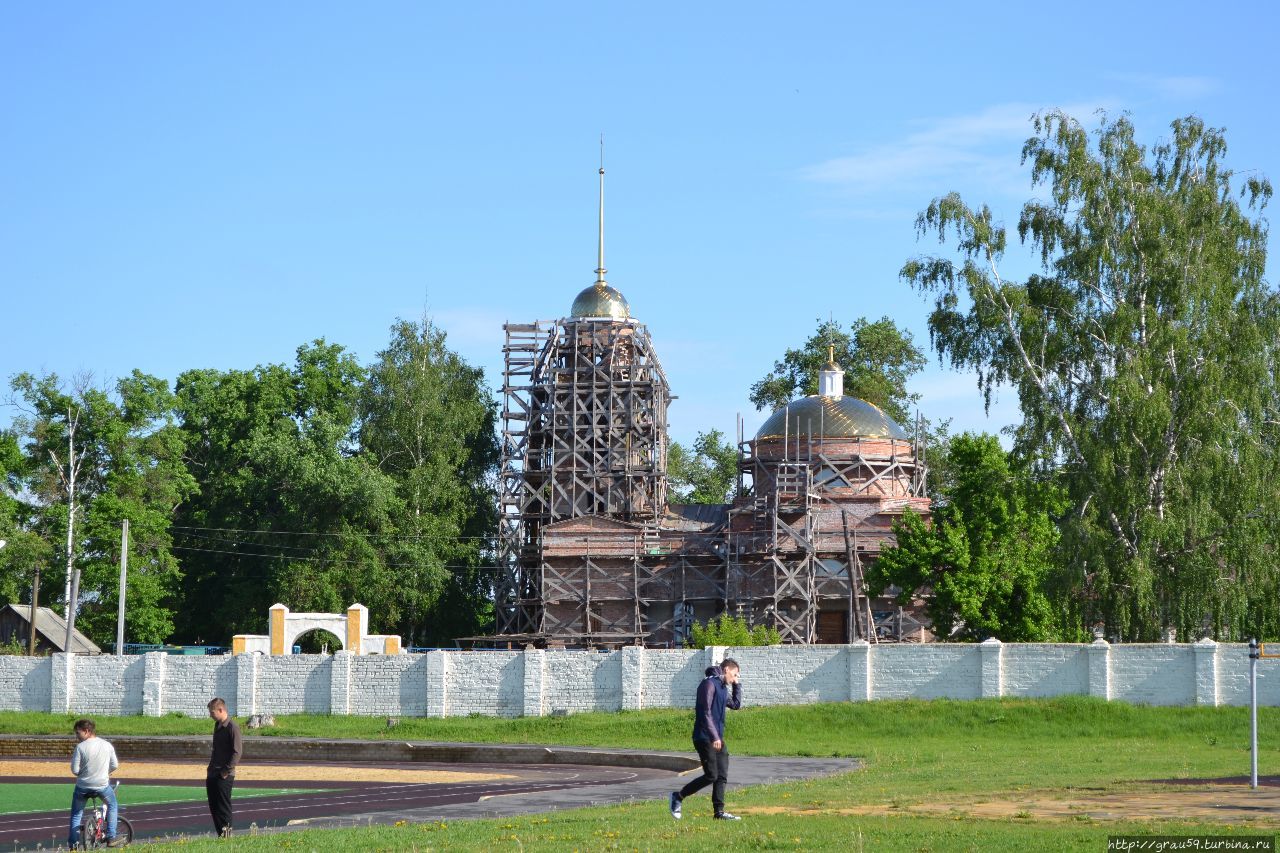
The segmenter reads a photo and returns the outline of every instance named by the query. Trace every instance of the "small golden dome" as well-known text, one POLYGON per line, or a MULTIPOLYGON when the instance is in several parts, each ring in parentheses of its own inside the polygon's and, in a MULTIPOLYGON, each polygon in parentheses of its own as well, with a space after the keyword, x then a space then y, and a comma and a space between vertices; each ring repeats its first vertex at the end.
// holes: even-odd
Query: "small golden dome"
POLYGON ((850 438, 854 437, 908 439, 909 434, 880 408, 863 400, 848 396, 832 397, 814 395, 793 401, 789 405, 774 412, 757 431, 756 439, 781 438, 785 435, 796 436, 820 435, 831 438, 850 438))
POLYGON ((611 318, 617 320, 629 319, 629 306, 626 300, 618 290, 602 282, 597 282, 580 292, 573 302, 570 314, 572 318, 611 318))

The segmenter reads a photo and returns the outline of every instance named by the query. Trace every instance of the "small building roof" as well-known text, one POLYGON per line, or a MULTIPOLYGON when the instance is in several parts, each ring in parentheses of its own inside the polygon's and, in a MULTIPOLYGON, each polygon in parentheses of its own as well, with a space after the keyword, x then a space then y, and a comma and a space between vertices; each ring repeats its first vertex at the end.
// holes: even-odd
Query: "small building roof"
MULTIPOLYGON (((48 607, 38 607, 36 614, 36 631, 47 642, 61 651, 67 651, 64 647, 67 627, 64 617, 48 607)), ((78 630, 74 630, 72 640, 73 652, 79 654, 101 654, 102 650, 78 630)), ((10 604, 4 606, 24 622, 30 623, 31 605, 10 604)))
POLYGON ((728 513, 730 506, 726 504, 687 504, 673 503, 667 505, 667 512, 662 521, 663 529, 697 532, 705 532, 722 529, 728 520, 728 513))

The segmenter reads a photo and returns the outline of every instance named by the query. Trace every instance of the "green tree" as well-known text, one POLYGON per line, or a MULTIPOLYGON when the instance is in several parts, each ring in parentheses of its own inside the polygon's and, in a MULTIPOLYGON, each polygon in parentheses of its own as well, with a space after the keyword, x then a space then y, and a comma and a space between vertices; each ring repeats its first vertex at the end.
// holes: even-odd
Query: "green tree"
POLYGON ((172 552, 170 526, 173 510, 193 492, 196 484, 183 465, 183 438, 172 419, 173 397, 165 381, 136 371, 116 383, 114 395, 80 378, 67 390, 56 375, 19 374, 10 382, 24 414, 15 421, 24 442, 23 488, 35 501, 24 522, 26 561, 45 559, 61 545, 61 565, 49 565, 42 576, 41 602, 66 601, 65 568, 74 566, 80 573, 77 628, 99 644, 113 643, 117 616, 121 521, 129 519, 131 527, 125 639, 140 642, 161 642, 173 629, 173 597, 178 587, 179 566, 172 552))
POLYGON ((931 525, 926 525, 918 514, 908 512, 895 527, 898 546, 887 549, 866 570, 867 584, 873 595, 881 595, 890 585, 900 588, 899 604, 907 604, 921 589, 928 591, 926 609, 938 637, 978 641, 992 636, 1007 642, 1043 641, 1056 638, 1056 614, 1047 593, 1059 534, 1049 510, 1058 509, 1055 489, 1038 485, 1028 474, 1013 467, 995 436, 965 433, 952 438, 947 449, 947 478, 942 487, 946 497, 934 506, 931 525))
POLYGON ((401 598, 404 615, 398 626, 403 636, 425 643, 451 642, 451 638, 477 633, 492 620, 493 537, 497 529, 493 481, 499 453, 495 435, 496 409, 481 369, 473 367, 446 346, 446 334, 425 318, 421 323, 398 321, 391 327, 391 339, 371 369, 361 395, 359 444, 378 470, 393 480, 401 507, 393 522, 399 535, 388 558, 405 567, 401 598))
POLYGON ((185 574, 183 596, 192 605, 183 609, 178 628, 183 639, 225 643, 236 632, 262 632, 269 607, 278 600, 295 610, 335 612, 358 600, 370 609, 371 630, 392 630, 404 616, 403 574, 388 543, 396 537, 395 520, 403 510, 395 482, 358 451, 356 439, 360 389, 367 372, 343 347, 319 340, 299 348, 293 366, 265 365, 250 371, 194 370, 181 375, 177 384, 178 412, 188 447, 188 464, 200 483, 200 495, 179 508, 175 532, 185 574))
POLYGON ((846 332, 837 322, 819 320, 815 333, 798 349, 788 349, 769 374, 752 385, 749 399, 760 410, 777 410, 795 398, 816 394, 818 390, 818 372, 829 359, 829 347, 834 347, 835 362, 845 371, 844 393, 877 405, 900 424, 911 422, 911 408, 919 397, 906 391, 906 382, 926 364, 925 355, 915 344, 910 333, 897 327, 889 317, 873 322, 859 317, 846 332))
POLYGON ((698 433, 691 449, 676 442, 671 443, 668 453, 668 474, 674 502, 697 504, 723 504, 731 502, 736 495, 738 458, 737 450, 719 430, 698 433))
POLYGON ((1280 524, 1274 489, 1277 440, 1276 341, 1280 336, 1277 296, 1264 282, 1266 227, 1260 214, 1272 191, 1266 179, 1251 175, 1237 188, 1224 162, 1226 137, 1193 117, 1175 120, 1168 140, 1149 149, 1137 143, 1130 120, 1103 118, 1092 133, 1061 112, 1038 115, 1022 155, 1047 195, 1024 204, 1016 231, 1039 259, 1040 270, 1019 283, 1000 273, 1008 232, 988 207, 969 207, 956 193, 934 200, 918 218, 919 231, 955 240, 960 259, 921 257, 904 264, 902 278, 935 300, 929 323, 933 342, 954 367, 977 371, 986 400, 1002 382, 1015 387, 1023 417, 1015 432, 1015 450, 1044 471, 1061 471, 1072 509, 1063 518, 1066 600, 1079 627, 1103 620, 1110 634, 1126 640, 1154 640, 1169 626, 1191 639, 1206 625, 1218 636, 1280 636, 1274 545, 1280 524))
POLYGON ((777 645, 781 643, 780 633, 775 629, 764 624, 749 627, 744 617, 732 617, 726 612, 703 623, 693 623, 687 647, 700 649, 709 646, 726 646, 736 648, 755 646, 777 645))
POLYGON ((31 464, 22 451, 18 434, 12 430, 0 431, 0 538, 6 541, 5 547, 0 550, 0 604, 25 602, 29 604, 31 582, 37 565, 43 569, 49 565, 54 552, 40 530, 40 515, 38 507, 32 504, 26 485, 31 464))

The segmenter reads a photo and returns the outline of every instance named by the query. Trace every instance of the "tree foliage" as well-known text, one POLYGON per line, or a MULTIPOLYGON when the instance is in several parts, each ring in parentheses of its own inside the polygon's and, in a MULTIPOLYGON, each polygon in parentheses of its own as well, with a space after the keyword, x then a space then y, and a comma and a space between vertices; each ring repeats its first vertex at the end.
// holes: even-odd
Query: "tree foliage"
POLYGON ((1272 191, 1265 179, 1251 175, 1234 187, 1223 133, 1191 117, 1172 122, 1170 138, 1148 149, 1136 142, 1130 120, 1103 118, 1092 134, 1064 113, 1038 115, 1022 156, 1046 196, 1024 204, 1016 232, 1039 260, 1039 271, 1015 282, 1001 275, 1008 234, 987 206, 971 207, 955 194, 935 199, 918 218, 919 231, 954 241, 960 258, 921 257, 904 264, 902 278, 935 300, 929 323, 933 343, 953 366, 977 371, 986 399, 1005 382, 1016 389, 1023 419, 1014 432, 1016 452, 1045 472, 1059 473, 1071 507, 1062 522, 1065 596, 1078 626, 1104 622, 1110 635, 1126 640, 1154 640, 1170 625, 1185 639, 1208 627, 1216 636, 1280 635, 1280 616, 1273 605, 1280 587, 1274 556, 1280 513, 1272 487, 1278 469, 1276 355, 1280 313, 1275 293, 1264 283, 1266 225, 1260 214, 1272 191))
POLYGON ((719 430, 698 433, 691 449, 672 441, 668 453, 668 473, 673 501, 677 503, 704 504, 723 504, 731 502, 736 495, 738 467, 738 451, 719 430))
POLYGON ((897 422, 905 424, 911 421, 911 408, 920 396, 906 392, 906 382, 926 364, 925 355, 915 344, 910 333, 901 329, 887 316, 873 323, 859 317, 846 331, 836 322, 819 320, 814 334, 798 349, 788 349, 769 374, 752 385, 749 398, 758 410, 777 410, 798 397, 816 394, 818 390, 818 372, 829 359, 829 347, 834 347, 835 362, 845 371, 844 393, 879 406, 897 422))
POLYGON ((476 630, 485 614, 493 514, 490 479, 497 455, 493 432, 494 412, 482 374, 446 348, 443 334, 429 324, 396 323, 388 346, 367 369, 342 347, 319 340, 299 348, 293 366, 265 365, 250 371, 190 370, 178 379, 178 410, 189 448, 188 461, 201 483, 200 495, 179 509, 179 549, 187 572, 184 597, 203 606, 188 611, 179 629, 186 638, 225 643, 233 632, 262 632, 268 608, 278 600, 294 610, 336 612, 357 601, 370 609, 371 630, 402 634, 408 644, 439 641, 476 630))
POLYGON ((28 569, 60 552, 62 560, 46 563, 41 586, 41 603, 65 603, 65 566, 74 565, 81 572, 78 629, 103 646, 114 641, 118 598, 121 522, 128 518, 131 526, 125 639, 136 642, 161 642, 171 634, 180 567, 172 552, 171 524, 174 509, 192 494, 196 484, 183 463, 184 438, 173 421, 173 397, 165 381, 136 371, 115 383, 114 394, 95 386, 84 376, 67 387, 54 375, 17 374, 10 383, 23 414, 15 421, 23 444, 15 481, 32 502, 22 510, 21 559, 28 569), (68 489, 71 449, 75 457, 74 521, 69 560, 65 543, 73 493, 68 489))
POLYGON ((951 439, 947 452, 947 479, 941 488, 947 499, 935 505, 930 526, 915 513, 907 513, 895 527, 898 546, 887 549, 866 570, 867 585, 876 596, 892 585, 902 590, 899 603, 906 605, 919 589, 929 590, 926 608, 937 635, 975 641, 993 637, 1010 643, 1055 639, 1057 618, 1047 592, 1059 535, 1051 512, 1060 508, 1056 488, 1038 485, 1025 471, 1014 468, 995 436, 964 433, 951 439))
POLYGON ((360 447, 378 469, 393 480, 401 505, 395 525, 400 535, 392 559, 405 567, 401 602, 405 614, 400 626, 404 636, 431 643, 451 642, 451 638, 476 633, 492 619, 492 536, 496 528, 496 505, 492 478, 499 454, 495 436, 496 410, 481 370, 471 366, 446 346, 446 334, 427 320, 417 324, 401 321, 392 326, 390 343, 373 365, 361 396, 360 447))
POLYGON ((710 646, 744 647, 778 645, 781 641, 780 634, 776 629, 762 624, 750 628, 745 618, 731 616, 726 612, 703 623, 694 622, 690 631, 690 637, 687 647, 700 649, 710 646))

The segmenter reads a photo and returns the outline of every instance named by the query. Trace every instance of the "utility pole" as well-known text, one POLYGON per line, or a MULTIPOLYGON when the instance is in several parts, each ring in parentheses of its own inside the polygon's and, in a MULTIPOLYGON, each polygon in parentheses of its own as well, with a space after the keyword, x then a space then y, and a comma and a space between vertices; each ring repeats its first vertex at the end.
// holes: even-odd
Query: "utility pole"
POLYGON ((1262 654, 1262 648, 1255 637, 1249 643, 1250 728, 1251 757, 1250 778, 1250 788, 1256 790, 1258 787, 1258 752, 1257 729, 1257 663, 1262 654))
POLYGON ((126 517, 122 523, 121 553, 120 570, 116 650, 116 656, 124 656, 124 634, 126 599, 129 527, 129 521, 126 517))
POLYGON ((38 563, 36 566, 33 580, 29 624, 28 655, 33 657, 36 652, 36 622, 38 610, 38 601, 40 581, 40 567, 38 563))

